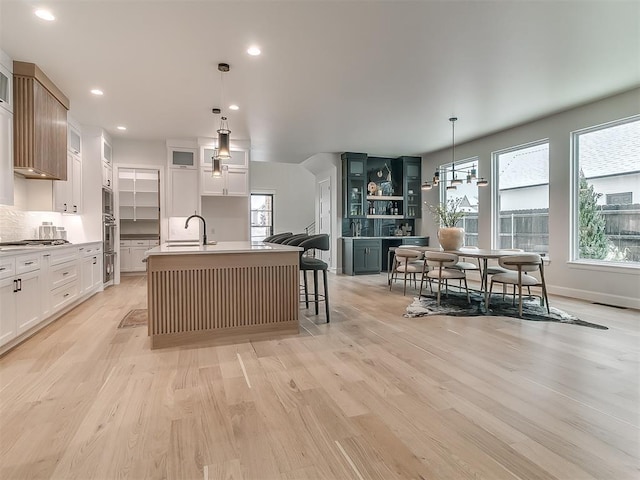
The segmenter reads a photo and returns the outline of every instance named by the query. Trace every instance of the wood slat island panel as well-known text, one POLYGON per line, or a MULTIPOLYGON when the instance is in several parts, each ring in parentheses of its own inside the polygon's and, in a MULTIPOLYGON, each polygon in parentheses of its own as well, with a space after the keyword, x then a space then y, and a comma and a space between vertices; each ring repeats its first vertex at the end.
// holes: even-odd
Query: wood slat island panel
POLYGON ((270 250, 227 253, 222 245, 218 251, 204 252, 162 252, 162 247, 158 247, 157 256, 152 249, 148 258, 148 294, 149 330, 152 348, 158 348, 197 343, 222 343, 298 332, 299 250, 270 250))

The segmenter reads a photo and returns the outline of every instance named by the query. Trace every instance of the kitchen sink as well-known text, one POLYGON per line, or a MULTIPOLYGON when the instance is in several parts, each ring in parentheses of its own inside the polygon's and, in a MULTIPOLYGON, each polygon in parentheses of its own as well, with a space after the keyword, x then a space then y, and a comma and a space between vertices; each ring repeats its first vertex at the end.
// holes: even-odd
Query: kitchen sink
MULTIPOLYGON (((165 245, 168 247, 197 247, 202 245, 198 242, 169 242, 165 245)), ((207 242, 206 246, 207 245, 214 245, 218 242, 213 241, 211 242, 207 242)))

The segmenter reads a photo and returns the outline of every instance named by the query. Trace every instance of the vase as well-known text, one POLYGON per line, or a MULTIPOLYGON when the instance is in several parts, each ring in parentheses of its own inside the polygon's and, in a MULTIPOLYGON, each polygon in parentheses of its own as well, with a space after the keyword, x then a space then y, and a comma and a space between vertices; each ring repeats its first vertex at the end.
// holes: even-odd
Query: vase
POLYGON ((464 236, 465 232, 463 228, 457 227, 441 227, 438 231, 438 239, 441 246, 445 251, 450 250, 459 250, 464 244, 464 236))

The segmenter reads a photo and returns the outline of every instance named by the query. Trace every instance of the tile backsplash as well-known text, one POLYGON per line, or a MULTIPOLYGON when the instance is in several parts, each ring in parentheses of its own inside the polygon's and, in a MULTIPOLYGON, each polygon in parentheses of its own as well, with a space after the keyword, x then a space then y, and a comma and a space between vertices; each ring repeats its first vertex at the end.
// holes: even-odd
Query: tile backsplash
POLYGON ((28 211, 12 206, 0 205, 0 242, 7 242, 28 239, 33 239, 38 238, 38 227, 45 221, 49 221, 58 226, 62 226, 66 223, 62 219, 62 213, 46 211, 42 212, 38 211, 28 211))

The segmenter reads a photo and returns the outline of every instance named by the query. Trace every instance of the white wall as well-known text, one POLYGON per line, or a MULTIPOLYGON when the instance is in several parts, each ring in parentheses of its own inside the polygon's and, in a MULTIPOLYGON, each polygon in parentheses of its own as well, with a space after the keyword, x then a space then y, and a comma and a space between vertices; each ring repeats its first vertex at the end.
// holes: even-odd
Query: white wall
MULTIPOLYGON (((479 157, 478 176, 491 179, 491 152, 541 139, 548 138, 550 145, 549 225, 550 239, 549 251, 550 263, 545 270, 547 283, 551 292, 610 304, 640 308, 640 268, 608 266, 604 267, 570 262, 571 240, 571 212, 572 192, 570 145, 570 132, 637 114, 640 97, 640 88, 617 95, 501 132, 456 146, 457 158, 479 157)), ((491 212, 492 192, 490 188, 479 188, 479 245, 482 249, 491 247, 492 216, 491 212)), ((423 192, 423 221, 420 233, 436 239, 437 227, 426 205, 438 203, 438 189, 423 192)), ((450 162, 451 150, 448 149, 423 155, 423 180, 438 166, 450 162)), ((465 112, 455 112, 462 116, 465 112)))
POLYGON ((250 162, 250 188, 252 193, 274 193, 274 233, 290 231, 294 233, 302 233, 306 227, 315 220, 315 180, 313 174, 302 166, 297 164, 266 162, 250 162))
POLYGON ((331 215, 332 221, 330 239, 330 262, 329 266, 330 270, 341 274, 342 266, 342 250, 341 246, 342 216, 343 215, 341 197, 342 199, 341 170, 341 159, 340 154, 326 153, 318 153, 304 161, 302 165, 311 172, 312 172, 315 178, 315 185, 314 218, 317 225, 319 224, 319 205, 320 189, 319 184, 324 181, 329 180, 331 188, 331 215))

